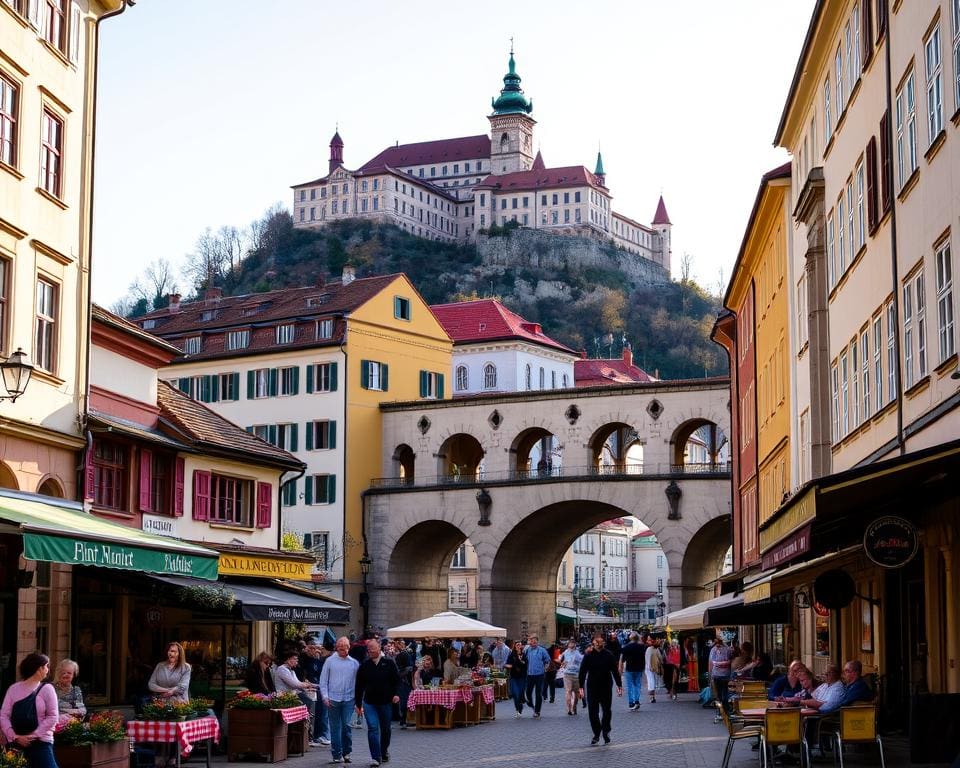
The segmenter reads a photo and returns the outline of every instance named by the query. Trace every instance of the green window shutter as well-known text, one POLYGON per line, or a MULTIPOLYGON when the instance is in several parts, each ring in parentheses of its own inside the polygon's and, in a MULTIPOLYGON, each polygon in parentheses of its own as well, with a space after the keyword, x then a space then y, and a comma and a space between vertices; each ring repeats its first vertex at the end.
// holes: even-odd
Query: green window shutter
POLYGON ((188 378, 183 377, 178 379, 178 383, 177 385, 179 390, 187 395, 189 392, 190 386, 188 378))
POLYGON ((298 423, 294 423, 290 425, 290 443, 291 447, 289 451, 294 452, 298 451, 298 423))
POLYGON ((299 373, 300 369, 298 365, 293 371, 293 388, 292 395, 299 395, 299 373))
POLYGON ((445 378, 444 374, 441 373, 437 375, 437 399, 444 399, 444 390, 445 378))
POLYGON ((366 389, 370 389, 369 378, 369 361, 361 360, 361 388, 366 389))
POLYGON ((329 363, 330 371, 329 379, 330 383, 329 389, 332 393, 332 391, 337 391, 338 387, 337 373, 338 369, 338 364, 335 362, 329 363))
POLYGON ((336 449, 336 422, 331 420, 329 423, 328 432, 328 439, 329 445, 327 446, 331 449, 336 449))
POLYGON ((252 425, 251 426, 247 426, 245 429, 247 433, 253 434, 254 429, 252 425))
POLYGON ((313 505, 314 476, 308 476, 305 480, 304 500, 306 505, 313 505))
POLYGON ((427 396, 428 384, 428 379, 429 375, 427 371, 421 370, 419 373, 419 395, 422 399, 427 396))
POLYGON ((220 399, 220 374, 210 376, 211 382, 210 388, 211 390, 211 402, 218 402, 220 399))
POLYGON ((332 504, 336 501, 336 475, 328 475, 326 479, 327 483, 327 503, 332 504))
POLYGON ((394 297, 394 315, 398 320, 401 316, 401 303, 399 297, 394 297))
POLYGON ((210 377, 205 375, 201 377, 200 384, 200 401, 206 403, 210 402, 210 377))
POLYGON ((306 392, 309 394, 314 392, 314 382, 315 364, 309 364, 306 368, 307 373, 306 378, 306 392))
POLYGON ((380 378, 381 380, 381 390, 385 392, 388 391, 388 364, 380 364, 381 374, 380 378))
POLYGON ((268 441, 272 444, 276 445, 277 443, 278 432, 277 425, 268 425, 268 441))
POLYGON ((254 399, 256 386, 255 383, 255 372, 251 370, 247 372, 247 399, 254 399))
POLYGON ((234 372, 230 374, 230 390, 231 400, 239 400, 239 373, 234 372))
POLYGON ((274 397, 278 395, 278 369, 272 367, 269 371, 269 396, 274 397))
POLYGON ((314 422, 307 422, 305 426, 306 428, 306 450, 309 451, 313 450, 314 436, 314 422))

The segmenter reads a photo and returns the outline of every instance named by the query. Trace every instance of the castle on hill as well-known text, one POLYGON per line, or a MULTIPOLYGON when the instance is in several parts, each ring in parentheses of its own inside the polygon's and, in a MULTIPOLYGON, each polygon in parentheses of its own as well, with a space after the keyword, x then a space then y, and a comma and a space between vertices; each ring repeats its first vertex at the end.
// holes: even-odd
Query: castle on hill
POLYGON ((593 172, 581 165, 547 167, 539 150, 534 156, 533 102, 522 91, 512 49, 500 96, 493 99, 489 134, 390 146, 353 171, 344 165, 344 143, 337 130, 331 140, 327 175, 294 186, 293 218, 297 228, 321 228, 331 221, 366 218, 394 224, 417 236, 454 242, 473 241, 479 232, 509 223, 553 233, 613 241, 618 247, 671 269, 671 223, 661 196, 649 227, 613 210, 600 151, 593 172))

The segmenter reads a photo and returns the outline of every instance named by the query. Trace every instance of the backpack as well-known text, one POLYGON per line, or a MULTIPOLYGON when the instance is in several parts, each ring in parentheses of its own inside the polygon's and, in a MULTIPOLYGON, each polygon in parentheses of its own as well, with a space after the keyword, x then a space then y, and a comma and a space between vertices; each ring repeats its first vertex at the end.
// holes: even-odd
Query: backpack
POLYGON ((654 649, 654 653, 651 655, 650 664, 650 669, 654 674, 661 675, 663 672, 663 664, 662 657, 658 649, 654 649))
POLYGON ((16 735, 28 735, 34 733, 39 726, 39 721, 36 706, 37 695, 47 683, 42 683, 32 692, 12 705, 10 716, 11 727, 16 735))

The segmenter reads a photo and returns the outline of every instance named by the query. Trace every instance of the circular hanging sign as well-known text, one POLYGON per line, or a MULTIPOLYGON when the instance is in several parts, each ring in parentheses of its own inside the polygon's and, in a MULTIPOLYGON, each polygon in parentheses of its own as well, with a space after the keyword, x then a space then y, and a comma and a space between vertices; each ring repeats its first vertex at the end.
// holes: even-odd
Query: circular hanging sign
POLYGON ((871 561, 884 568, 900 568, 910 562, 918 552, 919 542, 915 526, 908 520, 895 516, 886 516, 873 521, 865 530, 863 542, 865 552, 871 561))

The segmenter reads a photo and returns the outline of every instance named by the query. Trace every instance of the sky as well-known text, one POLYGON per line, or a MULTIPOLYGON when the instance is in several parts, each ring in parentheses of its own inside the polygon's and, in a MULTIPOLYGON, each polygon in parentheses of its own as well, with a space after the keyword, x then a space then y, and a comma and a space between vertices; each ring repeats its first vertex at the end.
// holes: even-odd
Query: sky
POLYGON ((548 166, 583 164, 592 170, 600 148, 615 210, 641 222, 651 222, 661 193, 673 224, 674 277, 684 252, 692 257, 692 272, 708 289, 717 290, 721 270, 728 279, 762 174, 787 160, 786 152, 771 146, 815 0, 629 0, 489 2, 471 4, 422 0, 346 2, 315 0, 142 0, 101 26, 95 192, 94 300, 109 307, 153 260, 164 258, 180 265, 206 227, 246 226, 277 202, 291 209, 293 185, 326 174, 329 138, 339 126, 347 168, 355 168, 389 145, 489 132, 490 98, 500 93, 512 36, 523 89, 534 100, 535 142, 548 166))

